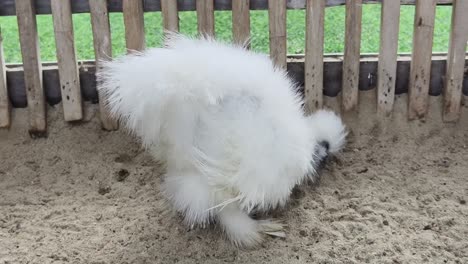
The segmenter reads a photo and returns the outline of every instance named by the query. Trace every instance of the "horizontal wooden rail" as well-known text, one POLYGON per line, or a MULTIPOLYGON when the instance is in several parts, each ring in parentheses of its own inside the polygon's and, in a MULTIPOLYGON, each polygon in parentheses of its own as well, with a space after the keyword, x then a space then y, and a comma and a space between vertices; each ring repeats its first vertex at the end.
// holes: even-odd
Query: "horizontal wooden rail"
MULTIPOLYGON (((15 0, 2 0, 0 3, 0 16, 15 16, 15 0)), ((72 13, 90 13, 89 0, 72 0, 72 13)), ((36 14, 52 14, 50 0, 35 0, 36 14)), ((161 0, 144 0, 143 12, 150 12, 161 11, 161 0)), ((196 4, 194 0, 178 0, 178 11, 196 11, 196 4)), ((214 0, 214 10, 232 10, 232 0, 214 0)), ((250 10, 264 10, 268 9, 268 0, 250 0, 250 10)), ((307 0, 287 0, 287 9, 305 9, 307 0)), ((108 8, 109 12, 122 12, 123 10, 122 1, 116 0, 110 0, 108 3, 108 8)), ((345 5, 346 0, 326 0, 326 7, 336 6, 345 5)), ((437 5, 451 5, 454 0, 438 0, 437 5)), ((401 0, 401 5, 414 5, 416 0, 401 0)), ((370 4, 381 3, 383 0, 363 0, 362 3, 370 4)))
MULTIPOLYGON (((341 91, 342 71, 342 56, 325 56, 324 61, 324 74, 323 79, 324 87, 323 94, 327 96, 334 97, 338 95, 341 91)), ((13 107, 21 108, 27 106, 27 103, 24 82, 24 73, 21 65, 13 65, 11 64, 7 66, 7 82, 9 96, 13 107)), ((98 95, 96 90, 95 67, 93 61, 83 61, 79 63, 80 81, 83 100, 95 103, 99 102, 98 95)), ((56 63, 43 63, 43 80, 46 98, 48 103, 52 105, 58 104, 61 100, 58 70, 56 63)), ((378 56, 374 55, 367 55, 360 58, 359 90, 369 90, 373 89, 377 86, 378 56)), ((442 94, 447 56, 445 55, 437 55, 432 58, 431 74, 429 94, 433 96, 438 96, 442 94)), ((400 94, 407 93, 411 59, 411 56, 399 56, 397 63, 397 75, 395 93, 400 94)), ((294 80, 302 86, 304 85, 304 56, 290 56, 288 59, 287 68, 290 75, 294 80)), ((464 76, 463 94, 468 97, 468 76, 464 76)), ((465 60, 468 62, 468 55, 465 60)))

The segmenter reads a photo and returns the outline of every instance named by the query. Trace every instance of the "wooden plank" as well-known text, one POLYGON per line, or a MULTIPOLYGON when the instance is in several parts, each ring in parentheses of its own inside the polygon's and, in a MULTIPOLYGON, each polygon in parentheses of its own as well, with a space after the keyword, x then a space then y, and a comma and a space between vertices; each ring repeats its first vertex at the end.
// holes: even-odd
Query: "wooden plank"
POLYGON ((179 31, 179 21, 178 12, 177 1, 171 0, 161 0, 161 5, 163 20, 163 25, 165 30, 172 31, 176 32, 179 31))
POLYGON ((214 0, 196 0, 197 21, 198 27, 198 32, 203 35, 207 35, 214 36, 215 34, 214 11, 214 0))
MULTIPOLYGON (((22 64, 7 64, 7 85, 11 105, 16 108, 23 108, 27 106, 26 94, 24 82, 24 74, 22 64)), ((323 95, 330 97, 335 97, 341 92, 342 64, 341 56, 325 54, 324 57, 324 84, 323 95)), ((80 82, 84 100, 94 103, 99 103, 99 97, 96 90, 95 65, 95 61, 80 61, 80 82)), ((43 63, 43 80, 46 98, 49 104, 54 105, 61 101, 58 68, 56 63, 43 63)), ((447 54, 436 54, 432 56, 431 77, 429 94, 432 96, 438 96, 442 94, 443 86, 442 78, 446 72, 446 66, 447 54)), ((367 55, 360 58, 360 71, 359 90, 369 90, 376 87, 374 78, 369 78, 369 75, 373 76, 377 76, 378 60, 378 55, 367 55)), ((403 94, 408 92, 408 88, 411 57, 406 55, 397 57, 397 77, 395 94, 403 94)), ((296 55, 289 57, 287 66, 288 74, 299 86, 304 86, 304 71, 305 57, 296 55)), ((465 75, 463 90, 463 95, 468 96, 468 75, 465 75)), ((468 53, 464 60, 468 63, 468 53)))
POLYGON ((321 108, 323 104, 323 57, 324 35, 324 25, 325 5, 324 1, 307 0, 306 19, 306 37, 305 60, 305 100, 308 111, 312 112, 321 108))
POLYGON ((434 27, 436 0, 419 0, 417 1, 414 28, 412 58, 409 88, 409 99, 408 118, 411 120, 425 117, 428 107, 429 87, 431 60, 434 27))
POLYGON ((250 0, 238 0, 232 2, 232 22, 233 38, 234 42, 245 46, 250 48, 249 40, 250 42, 250 9, 249 11, 250 0))
POLYGON ((444 104, 443 119, 447 122, 454 122, 458 120, 460 116, 461 101, 465 67, 465 55, 468 39, 468 1, 464 0, 455 0, 452 13, 452 21, 450 37, 450 41, 446 71, 444 95, 444 104))
POLYGON ((349 0, 346 5, 346 15, 345 38, 345 47, 343 65, 343 78, 342 105, 344 111, 349 111, 353 109, 357 106, 358 100, 359 63, 360 53, 361 32, 362 10, 362 0, 349 0))
MULTIPOLYGON (((0 3, 0 16, 10 16, 15 15, 15 0, 2 0, 0 3)), ((90 13, 89 0, 72 0, 72 13, 90 13)), ((36 14, 51 14, 50 0, 36 0, 36 14)), ((145 0, 144 5, 144 12, 154 12, 161 11, 161 7, 160 0, 145 0)), ((192 11, 196 10, 196 5, 194 0, 178 0, 178 7, 179 11, 192 11)), ((250 10, 268 10, 268 0, 251 0, 250 6, 250 10)), ((216 0, 214 4, 214 10, 231 10, 232 6, 232 0, 216 0)), ((306 9, 306 0, 287 0, 287 9, 306 9)), ((113 0, 108 2, 108 8, 109 12, 122 12, 123 9, 122 5, 122 1, 113 0)), ((326 0, 326 6, 329 7, 345 5, 346 0, 326 0)), ((437 5, 451 5, 453 0, 438 0, 437 5)), ((370 4, 380 4, 383 0, 363 0, 363 3, 370 4)), ((414 5, 416 0, 401 0, 401 5, 414 5)))
POLYGON ((381 16, 380 49, 379 57, 378 72, 377 99, 377 109, 378 113, 388 116, 392 113, 394 103, 397 65, 398 40, 400 9, 400 1, 385 1, 382 3, 381 16))
POLYGON ((74 40, 73 26, 70 0, 51 0, 57 54, 59 69, 62 103, 64 111, 64 117, 65 121, 74 121, 81 120, 83 116, 82 102, 78 70, 74 40))
MULTIPOLYGON (((14 4, 15 0, 2 0, 0 3, 0 16, 8 16, 15 15, 15 6, 14 4)), ((72 13, 90 13, 90 8, 87 0, 72 0, 72 13)), ((50 0, 36 0, 36 10, 37 14, 51 14, 50 0)), ((145 12, 154 12, 161 11, 161 7, 160 0, 145 0, 144 9, 145 12)), ((195 1, 185 0, 179 0, 178 5, 180 11, 196 11, 196 6, 195 1)), ((250 10, 268 10, 268 0, 251 0, 250 6, 250 10)), ((214 4, 214 10, 231 10, 232 6, 232 0, 216 0, 214 4)), ((306 9, 306 0, 287 0, 287 9, 306 9)), ((108 8, 109 12, 122 12, 123 8, 122 1, 113 1, 108 2, 108 8)), ((346 0, 326 0, 326 6, 329 7, 345 5, 346 0)), ((401 5, 414 5, 417 0, 401 0, 401 5)), ((437 5, 451 5, 453 0, 438 0, 437 5)), ((363 3, 370 4, 380 4, 383 0, 363 0, 363 3)))
MULTIPOLYGON (((110 30, 110 26, 107 8, 107 0, 94 0, 90 1, 91 15, 92 28, 93 32, 93 37, 95 56, 98 65, 100 60, 110 60, 112 56, 112 50, 110 30)), ((106 105, 106 98, 103 93, 99 92, 98 94, 99 98, 99 103, 100 115, 102 126, 105 130, 114 130, 118 129, 118 121, 112 118, 106 105)))
POLYGON ((10 126, 10 110, 11 108, 8 96, 6 76, 6 70, 4 58, 3 45, 3 41, 1 31, 1 27, 0 29, 0 128, 6 128, 10 126))
MULTIPOLYGON (((306 7, 306 2, 309 0, 289 0, 288 3, 288 9, 305 9, 306 7)), ((325 3, 326 7, 330 7, 346 5, 347 0, 323 0, 327 3, 325 3)), ((386 1, 380 0, 362 0, 363 5, 364 4, 381 4, 386 1)), ((417 0, 400 0, 401 5, 415 5, 416 1, 417 0)), ((452 5, 453 0, 438 0, 437 3, 439 5, 452 5)), ((260 8, 264 6, 262 2, 266 0, 252 0, 256 8, 260 8)), ((389 0, 392 1, 392 2, 397 0, 389 0)))
POLYGON ((270 56, 274 63, 279 67, 286 68, 287 53, 286 22, 286 0, 269 0, 268 5, 269 3, 269 32, 270 56))
POLYGON ((25 83, 29 114, 29 132, 32 137, 41 137, 46 135, 47 126, 46 115, 46 107, 42 82, 42 72, 40 60, 39 44, 38 37, 36 20, 33 0, 16 1, 16 8, 18 24, 22 57, 24 64, 24 79, 25 83))
POLYGON ((128 52, 144 50, 145 46, 144 18, 143 7, 143 0, 123 0, 123 12, 125 29, 126 47, 128 52))
MULTIPOLYGON (((11 105, 16 108, 23 108, 27 107, 26 92, 24 82, 24 74, 23 67, 9 64, 7 67, 7 81, 8 93, 11 105)), ((51 63, 43 63, 42 67, 43 71, 43 85, 45 92, 46 101, 49 105, 53 106, 61 102, 61 89, 59 81, 59 76, 57 63, 49 64, 51 63)), ((84 101, 90 101, 96 104, 99 102, 98 96, 96 88, 95 63, 83 62, 80 62, 80 83, 84 101)))

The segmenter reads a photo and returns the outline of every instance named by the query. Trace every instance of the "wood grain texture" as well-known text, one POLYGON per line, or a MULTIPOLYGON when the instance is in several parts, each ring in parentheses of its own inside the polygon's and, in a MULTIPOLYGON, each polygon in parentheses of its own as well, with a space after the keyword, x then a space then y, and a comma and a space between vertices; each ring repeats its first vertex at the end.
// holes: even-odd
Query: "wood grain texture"
POLYGON ((323 67, 324 25, 325 5, 324 1, 307 0, 306 17, 306 38, 305 61, 305 100, 308 111, 312 112, 322 108, 323 102, 323 67))
POLYGON ((355 108, 358 103, 358 93, 359 71, 360 46, 361 38, 362 5, 362 0, 348 0, 346 6, 346 15, 345 38, 345 47, 343 65, 343 82, 342 105, 344 111, 349 111, 355 108))
POLYGON ((82 102, 77 62, 75 47, 72 18, 71 7, 70 0, 51 0, 56 47, 59 69, 62 103, 64 111, 64 117, 65 121, 74 121, 81 120, 83 116, 82 102))
POLYGON ((17 1, 16 6, 19 34, 20 32, 20 42, 22 57, 24 64, 24 79, 26 90, 29 114, 29 132, 32 137, 39 137, 46 136, 47 125, 46 114, 46 105, 42 83, 42 71, 40 59, 39 45, 35 12, 33 0, 25 0, 21 1, 17 1))
POLYGON ((417 0, 416 11, 414 23, 413 46, 411 69, 409 85, 409 91, 408 118, 411 120, 425 117, 428 109, 429 85, 431 65, 431 61, 433 38, 435 15, 436 0, 417 0))
MULTIPOLYGON (((90 2, 91 12, 91 18, 93 35, 93 39, 96 63, 99 68, 99 60, 110 60, 112 56, 112 48, 111 41, 110 26, 106 0, 93 0, 90 2)), ((100 116, 102 127, 106 130, 114 130, 118 129, 118 121, 112 118, 106 105, 106 98, 104 94, 98 91, 99 101, 100 116)))
POLYGON ((443 118, 445 122, 455 122, 460 118, 460 114, 462 98, 462 91, 465 68, 465 57, 468 38, 468 1, 464 0, 455 0, 453 5, 451 31, 449 48, 445 79, 444 92, 444 105, 443 118))
MULTIPOLYGON (((0 3, 0 16, 8 16, 15 15, 15 0, 2 0, 0 3)), ((72 0, 72 13, 90 13, 90 7, 89 0, 72 0)), ((50 0, 36 0, 36 14, 51 14, 50 0)), ((144 0, 144 12, 154 12, 161 11, 161 0, 144 0)), ((178 7, 179 11, 192 11, 196 10, 196 5, 194 0, 172 0, 178 2, 178 7)), ((233 0, 216 0, 214 4, 214 10, 231 10, 233 0)), ((264 10, 268 9, 268 0, 251 0, 250 6, 250 10, 264 10)), ((305 9, 307 0, 287 0, 287 9, 305 9)), ((121 0, 113 0, 108 2, 108 8, 109 12, 122 12, 123 9, 121 0)), ((346 0, 326 0, 326 7, 345 5, 346 0)), ((451 5, 454 0, 438 0, 437 5, 451 5)), ((416 0, 401 0, 401 5, 414 5, 416 0)), ((363 3, 370 4, 378 4, 382 2, 382 0, 363 0, 363 3)))
POLYGON ((203 35, 207 35, 214 36, 215 34, 214 10, 214 0, 196 0, 197 23, 198 25, 198 32, 203 35))
POLYGON ((287 44, 286 21, 286 0, 268 0, 269 7, 268 11, 269 15, 269 38, 270 56, 274 63, 279 67, 286 68, 287 52, 287 44))
POLYGON ((6 74, 6 69, 3 50, 3 41, 1 31, 1 27, 0 29, 0 128, 7 128, 9 127, 11 122, 10 117, 10 111, 11 107, 10 102, 8 96, 6 74))
POLYGON ((400 1, 384 1, 382 4, 380 40, 380 48, 378 70, 377 97, 377 109, 378 113, 388 116, 392 113, 394 103, 397 67, 398 35, 399 31, 400 1))
POLYGON ((136 51, 140 51, 144 50, 145 46, 144 18, 143 4, 143 0, 123 0, 123 11, 125 30, 126 47, 128 52, 136 51))
POLYGON ((178 12, 177 1, 171 0, 161 0, 161 7, 163 19, 163 25, 165 30, 177 32, 179 31, 179 21, 178 12))
MULTIPOLYGON (((236 0, 232 2, 232 21, 233 39, 235 43, 241 44, 245 44, 249 42, 250 38, 250 9, 249 11, 250 0, 236 0)), ((246 45, 249 47, 251 45, 246 45)))

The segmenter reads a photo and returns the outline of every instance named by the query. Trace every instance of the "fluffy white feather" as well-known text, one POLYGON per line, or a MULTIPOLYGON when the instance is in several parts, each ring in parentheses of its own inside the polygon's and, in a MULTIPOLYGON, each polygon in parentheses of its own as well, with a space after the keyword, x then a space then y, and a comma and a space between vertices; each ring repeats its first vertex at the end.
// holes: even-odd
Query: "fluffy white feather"
POLYGON ((320 142, 327 142, 329 146, 328 151, 329 153, 334 154, 340 151, 344 146, 347 133, 346 129, 340 118, 334 112, 325 110, 319 110, 308 117, 311 128, 314 132, 316 140, 320 142))
POLYGON ((253 220, 249 216, 253 209, 266 210, 284 205, 287 201, 294 186, 300 183, 309 175, 313 175, 320 159, 316 152, 319 140, 327 140, 333 152, 341 148, 344 141, 344 128, 339 118, 328 113, 320 112, 310 117, 304 116, 301 97, 283 69, 275 68, 267 56, 248 51, 241 47, 218 42, 209 38, 192 39, 171 32, 163 48, 152 48, 140 54, 127 55, 110 62, 104 62, 98 74, 99 90, 107 94, 108 102, 111 113, 136 135, 155 157, 168 163, 163 191, 176 209, 184 215, 186 223, 191 226, 199 225, 204 226, 214 220, 219 221, 231 241, 240 246, 254 246, 260 241, 262 233, 281 234, 279 226, 271 222, 253 220))

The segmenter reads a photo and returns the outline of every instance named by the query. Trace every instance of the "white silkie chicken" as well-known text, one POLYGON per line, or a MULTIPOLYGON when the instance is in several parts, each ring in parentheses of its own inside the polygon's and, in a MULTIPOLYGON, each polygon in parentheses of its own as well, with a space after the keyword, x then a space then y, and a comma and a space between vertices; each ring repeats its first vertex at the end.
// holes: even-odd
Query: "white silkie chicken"
POLYGON ((167 170, 162 188, 168 199, 177 210, 183 214, 185 223, 190 227, 207 225, 213 222, 218 222, 231 241, 238 246, 256 246, 262 239, 264 234, 283 235, 281 225, 273 221, 251 219, 250 214, 255 211, 265 211, 285 205, 294 186, 314 177, 320 162, 330 153, 336 153, 343 147, 346 134, 344 125, 334 113, 322 110, 308 116, 303 113, 301 96, 284 70, 276 67, 267 56, 249 51, 243 47, 218 42, 210 38, 190 38, 174 33, 168 33, 164 48, 152 48, 142 53, 128 55, 103 63, 98 75, 99 90, 107 95, 109 109, 142 143, 157 159, 165 161, 167 170))

